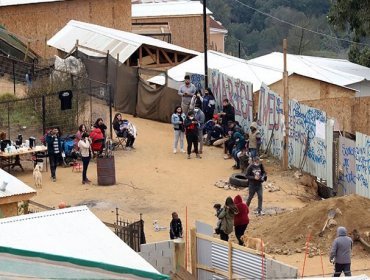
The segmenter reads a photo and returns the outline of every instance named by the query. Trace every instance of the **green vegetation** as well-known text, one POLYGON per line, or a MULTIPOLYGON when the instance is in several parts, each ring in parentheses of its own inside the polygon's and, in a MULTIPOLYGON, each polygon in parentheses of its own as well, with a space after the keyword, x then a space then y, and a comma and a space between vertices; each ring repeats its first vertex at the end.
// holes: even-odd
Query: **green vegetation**
MULTIPOLYGON (((289 53, 296 54, 347 58, 349 43, 320 35, 307 31, 312 30, 318 33, 324 33, 334 37, 339 37, 349 39, 348 32, 340 33, 336 33, 326 18, 330 9, 330 2, 327 0, 301 0, 297 1, 285 0, 207 0, 207 6, 213 13, 214 17, 222 23, 229 32, 226 39, 226 53, 238 56, 239 41, 241 47, 240 56, 243 58, 251 58, 269 53, 275 51, 282 51, 282 42, 284 38, 288 38, 288 49, 289 53), (295 26, 303 27, 303 29, 295 26)), ((349 2, 355 2, 358 0, 353 0, 349 2)))
POLYGON ((368 37, 370 34, 370 1, 348 0, 334 0, 327 20, 338 30, 351 32, 351 38, 355 43, 350 46, 349 59, 354 62, 370 67, 370 42, 368 37))

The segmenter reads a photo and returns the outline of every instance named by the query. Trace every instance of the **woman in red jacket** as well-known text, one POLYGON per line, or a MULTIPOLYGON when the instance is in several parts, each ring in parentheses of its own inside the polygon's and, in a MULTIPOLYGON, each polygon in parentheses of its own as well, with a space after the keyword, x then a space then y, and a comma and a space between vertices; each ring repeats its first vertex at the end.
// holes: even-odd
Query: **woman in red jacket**
POLYGON ((234 216, 235 235, 239 242, 239 245, 243 245, 243 241, 241 240, 241 236, 243 236, 246 229, 249 223, 249 216, 248 218, 249 210, 247 204, 242 201, 242 196, 238 195, 234 198, 234 202, 239 212, 238 214, 234 216))

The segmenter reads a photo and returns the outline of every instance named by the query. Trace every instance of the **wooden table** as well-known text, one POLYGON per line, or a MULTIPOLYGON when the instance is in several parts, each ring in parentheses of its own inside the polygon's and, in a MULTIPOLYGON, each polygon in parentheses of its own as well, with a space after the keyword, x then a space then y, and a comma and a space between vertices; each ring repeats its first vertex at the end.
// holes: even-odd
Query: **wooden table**
POLYGON ((11 166, 12 170, 15 166, 18 166, 24 171, 20 161, 20 156, 29 154, 42 153, 46 153, 47 151, 47 147, 45 146, 36 146, 36 147, 31 149, 31 148, 26 149, 22 148, 23 149, 17 149, 16 151, 8 153, 6 152, 0 152, 0 168, 8 167, 9 171, 11 166))

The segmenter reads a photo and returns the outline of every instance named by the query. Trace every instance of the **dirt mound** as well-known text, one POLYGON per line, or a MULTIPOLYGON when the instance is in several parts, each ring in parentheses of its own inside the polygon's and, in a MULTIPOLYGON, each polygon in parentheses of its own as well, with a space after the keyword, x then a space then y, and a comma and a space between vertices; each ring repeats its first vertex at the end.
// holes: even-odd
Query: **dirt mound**
MULTIPOLYGON (((300 209, 274 216, 266 216, 254 221, 248 231, 249 235, 263 238, 268 245, 266 251, 270 253, 285 254, 290 254, 297 252, 304 251, 307 236, 311 233, 311 255, 317 255, 319 250, 326 254, 330 249, 332 242, 335 238, 337 225, 346 227, 350 236, 355 228, 362 233, 370 230, 370 225, 368 222, 370 219, 370 199, 355 195, 334 198, 331 198, 323 201, 316 201, 300 209), (319 234, 323 227, 327 218, 329 210, 338 208, 342 214, 336 214, 334 223, 331 227, 327 227, 322 237, 319 234)), ((357 244, 354 249, 354 253, 364 253, 362 246, 357 244)))

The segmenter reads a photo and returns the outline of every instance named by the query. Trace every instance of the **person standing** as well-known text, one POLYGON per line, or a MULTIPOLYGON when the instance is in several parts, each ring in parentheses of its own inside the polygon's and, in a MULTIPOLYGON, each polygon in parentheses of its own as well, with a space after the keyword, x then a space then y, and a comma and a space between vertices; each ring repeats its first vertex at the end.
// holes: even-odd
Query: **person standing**
POLYGON ((252 164, 247 168, 246 174, 249 184, 248 189, 249 187, 249 195, 247 199, 247 202, 248 208, 255 194, 256 193, 257 193, 258 199, 258 205, 256 213, 257 215, 261 215, 263 214, 262 210, 263 192, 263 188, 262 183, 267 180, 267 176, 263 165, 260 161, 259 157, 255 156, 252 160, 252 164))
POLYGON ((87 178, 87 171, 89 163, 91 158, 90 145, 91 145, 88 132, 87 134, 85 131, 82 135, 81 139, 78 143, 78 145, 80 152, 82 160, 83 165, 82 180, 82 184, 88 184, 92 182, 87 178))
POLYGON ((75 150, 78 150, 78 142, 82 139, 82 135, 86 132, 87 132, 87 128, 86 128, 85 124, 81 124, 79 127, 77 132, 76 132, 74 141, 75 145, 74 146, 75 150))
POLYGON ((194 150, 196 154, 196 157, 200 159, 201 157, 198 151, 198 122, 195 120, 193 111, 189 111, 184 123, 185 128, 185 132, 187 143, 187 149, 188 159, 192 158, 191 157, 191 156, 192 145, 194 148, 194 150))
POLYGON ((227 133, 228 129, 228 124, 231 122, 235 122, 235 110, 233 106, 230 103, 228 99, 224 99, 223 102, 223 109, 221 113, 219 113, 222 119, 222 125, 224 129, 225 133, 227 133))
POLYGON ((231 197, 227 197, 224 207, 223 207, 221 212, 217 216, 220 220, 221 218, 220 232, 220 236, 221 240, 228 241, 229 237, 229 235, 233 230, 234 221, 234 217, 237 213, 238 215, 238 210, 234 203, 232 198, 231 197))
POLYGON ((173 153, 176 154, 177 152, 177 146, 180 139, 180 149, 182 153, 185 153, 184 148, 184 144, 185 126, 184 128, 185 115, 182 111, 182 110, 181 106, 177 106, 171 117, 171 122, 173 126, 173 128, 175 132, 175 138, 173 144, 173 153))
POLYGON ((206 88, 204 92, 204 94, 202 102, 202 109, 205 115, 205 123, 213 118, 213 116, 215 108, 215 99, 212 92, 210 88, 206 88))
POLYGON ((181 221, 177 213, 178 212, 173 212, 172 215, 172 219, 170 223, 170 239, 182 238, 183 232, 182 222, 181 221))
POLYGON ((242 242, 241 238, 244 234, 247 227, 249 223, 249 219, 248 215, 249 213, 249 209, 247 205, 242 201, 242 197, 240 195, 236 195, 234 199, 234 204, 235 204, 237 208, 239 213, 234 216, 234 221, 235 235, 238 240, 239 244, 239 245, 243 245, 243 240, 242 242))
POLYGON ((256 122, 252 122, 252 123, 250 126, 250 131, 251 131, 249 135, 249 143, 248 148, 249 146, 249 151, 251 158, 258 156, 258 151, 260 146, 261 138, 259 131, 257 129, 257 124, 256 122))
POLYGON ((199 154, 202 154, 203 146, 203 132, 205 124, 205 116, 201 109, 200 108, 201 104, 197 104, 195 105, 194 114, 195 114, 194 117, 197 122, 198 136, 198 140, 199 146, 198 150, 199 154))
POLYGON ((182 108, 183 113, 186 114, 188 113, 190 104, 193 96, 196 92, 196 88, 195 85, 190 82, 190 76, 185 74, 184 81, 185 79, 184 84, 182 84, 179 88, 178 93, 182 98, 181 106, 182 108))
POLYGON ((343 271, 345 276, 351 276, 351 254, 352 250, 353 242, 351 238, 347 236, 347 228, 340 226, 337 229, 337 236, 332 245, 330 255, 330 262, 335 264, 335 271, 333 277, 339 277, 343 271))
POLYGON ((50 164, 51 178, 54 183, 56 180, 56 170, 59 160, 61 156, 62 149, 61 144, 61 140, 59 134, 59 130, 57 127, 53 127, 47 135, 46 138, 47 147, 50 164))

